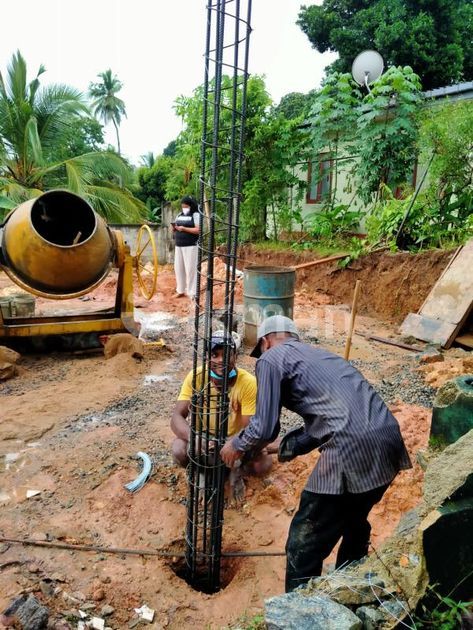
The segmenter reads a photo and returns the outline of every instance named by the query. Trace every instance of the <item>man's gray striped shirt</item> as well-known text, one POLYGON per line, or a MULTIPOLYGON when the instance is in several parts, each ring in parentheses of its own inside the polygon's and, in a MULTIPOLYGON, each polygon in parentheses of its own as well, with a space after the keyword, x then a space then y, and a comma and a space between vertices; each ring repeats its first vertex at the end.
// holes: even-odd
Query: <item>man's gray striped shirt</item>
POLYGON ((396 420, 378 394, 356 368, 342 358, 319 347, 313 347, 292 338, 266 351, 257 362, 256 369, 258 388, 256 412, 249 424, 233 441, 233 447, 244 452, 260 448, 276 437, 280 429, 279 418, 283 406, 303 417, 306 432, 319 441, 321 455, 307 482, 306 490, 321 494, 361 493, 389 483, 401 469, 411 468, 411 463, 396 420))

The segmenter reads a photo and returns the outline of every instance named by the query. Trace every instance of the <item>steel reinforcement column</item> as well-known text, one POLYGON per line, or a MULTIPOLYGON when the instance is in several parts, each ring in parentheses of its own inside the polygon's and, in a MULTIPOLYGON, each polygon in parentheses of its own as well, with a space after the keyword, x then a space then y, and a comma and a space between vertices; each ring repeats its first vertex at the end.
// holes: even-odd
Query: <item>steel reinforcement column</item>
POLYGON ((251 0, 208 0, 202 114, 201 172, 200 182, 201 234, 199 242, 198 270, 193 357, 193 394, 191 408, 191 432, 189 448, 186 554, 188 581, 201 591, 216 592, 221 587, 221 553, 223 518, 225 467, 218 454, 226 440, 229 410, 228 389, 228 364, 233 326, 235 277, 242 178, 251 12, 251 0), (217 392, 210 384, 211 339, 214 331, 224 329, 224 371, 222 388, 217 392))

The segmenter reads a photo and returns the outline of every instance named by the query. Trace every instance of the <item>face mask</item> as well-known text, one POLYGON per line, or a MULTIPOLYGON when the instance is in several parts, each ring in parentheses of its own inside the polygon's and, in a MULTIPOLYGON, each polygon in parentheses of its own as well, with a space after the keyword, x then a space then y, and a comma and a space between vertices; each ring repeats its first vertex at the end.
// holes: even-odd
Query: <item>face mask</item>
POLYGON ((185 215, 188 215, 190 212, 190 208, 188 207, 184 207, 183 206, 182 211, 185 215))
MULTIPOLYGON (((211 378, 215 379, 216 380, 223 380, 223 376, 220 376, 211 370, 210 373, 211 378)), ((236 375, 237 377, 237 373, 235 368, 233 368, 228 375, 229 380, 230 379, 235 377, 236 375)))

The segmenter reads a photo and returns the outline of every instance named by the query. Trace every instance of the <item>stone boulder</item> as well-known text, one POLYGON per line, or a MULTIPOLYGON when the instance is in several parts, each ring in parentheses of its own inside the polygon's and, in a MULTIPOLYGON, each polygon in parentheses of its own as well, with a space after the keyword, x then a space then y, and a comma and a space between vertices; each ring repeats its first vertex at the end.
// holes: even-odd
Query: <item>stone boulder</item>
POLYGON ((107 340, 104 347, 104 355, 107 360, 119 354, 124 353, 128 354, 137 359, 142 359, 144 355, 144 346, 141 340, 128 333, 119 333, 110 336, 107 340))
POLYGON ((14 599, 7 608, 0 616, 0 621, 4 627, 9 627, 20 628, 23 630, 44 630, 48 627, 49 614, 49 610, 38 601, 32 594, 28 595, 24 594, 14 599))
POLYGON ((303 590, 299 590, 265 600, 265 619, 268 630, 362 630, 362 621, 350 609, 331 600, 328 596, 307 594, 303 590))
POLYGON ((386 590, 384 582, 375 575, 368 574, 358 575, 353 575, 343 570, 338 570, 321 577, 311 579, 307 587, 307 592, 317 592, 317 594, 324 593, 338 603, 346 606, 367 604, 377 602, 386 595, 386 590))
POLYGON ((7 380, 14 377, 18 372, 16 365, 17 361, 21 358, 20 354, 9 348, 4 346, 0 346, 0 381, 7 380))
POLYGON ((424 481, 424 510, 430 510, 418 529, 422 540, 423 553, 430 584, 436 584, 436 589, 442 596, 447 594, 455 599, 470 599, 473 591, 473 576, 471 572, 473 559, 473 428, 467 433, 447 448, 428 466, 424 481))
POLYGON ((434 402, 430 438, 431 444, 443 446, 454 443, 463 435, 473 428, 473 374, 460 376, 444 384, 438 391, 434 402))
POLYGON ((5 346, 0 346, 0 362, 6 362, 16 364, 22 356, 19 353, 5 346))

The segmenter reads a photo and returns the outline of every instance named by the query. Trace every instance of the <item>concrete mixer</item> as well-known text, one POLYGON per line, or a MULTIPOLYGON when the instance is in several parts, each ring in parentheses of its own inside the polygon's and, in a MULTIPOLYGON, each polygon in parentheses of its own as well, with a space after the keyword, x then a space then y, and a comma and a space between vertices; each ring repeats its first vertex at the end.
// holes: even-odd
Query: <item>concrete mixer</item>
POLYGON ((154 238, 149 226, 144 225, 139 229, 135 255, 131 255, 130 248, 119 230, 112 230, 84 199, 67 191, 53 190, 22 204, 8 214, 0 228, 0 267, 16 285, 31 294, 49 299, 62 300, 82 296, 96 288, 107 276, 112 268, 119 268, 114 308, 92 313, 76 313, 64 316, 4 317, 0 308, 0 343, 29 338, 53 338, 73 336, 82 341, 77 345, 98 345, 98 335, 127 331, 137 335, 140 327, 134 320, 133 287, 133 273, 135 269, 141 294, 148 300, 155 294, 157 278, 157 256, 154 238))

